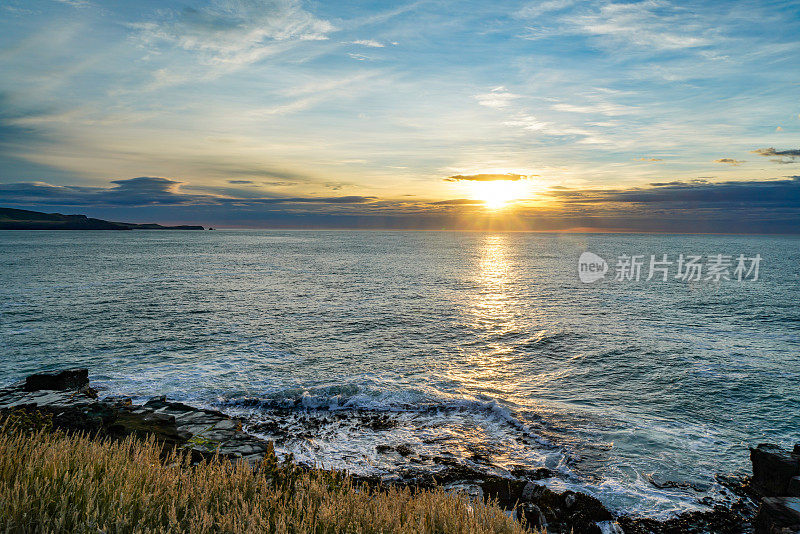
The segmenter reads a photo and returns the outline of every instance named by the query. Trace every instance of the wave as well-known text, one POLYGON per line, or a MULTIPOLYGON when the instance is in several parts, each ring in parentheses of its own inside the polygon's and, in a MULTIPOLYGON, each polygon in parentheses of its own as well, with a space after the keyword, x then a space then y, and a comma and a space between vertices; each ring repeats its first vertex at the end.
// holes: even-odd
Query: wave
POLYGON ((231 397, 222 402, 223 410, 249 420, 247 430, 276 441, 278 451, 293 454, 298 460, 361 474, 388 475, 415 470, 436 470, 456 463, 487 474, 511 475, 546 467, 551 475, 541 481, 556 491, 580 491, 596 497, 618 512, 643 515, 663 519, 678 513, 708 509, 698 496, 721 498, 720 486, 658 481, 649 473, 638 472, 627 466, 611 466, 604 474, 588 476, 577 466, 582 460, 581 455, 548 437, 554 427, 543 417, 534 417, 507 402, 491 398, 454 398, 407 391, 377 391, 346 384, 307 389, 293 388, 276 391, 262 397, 231 397))

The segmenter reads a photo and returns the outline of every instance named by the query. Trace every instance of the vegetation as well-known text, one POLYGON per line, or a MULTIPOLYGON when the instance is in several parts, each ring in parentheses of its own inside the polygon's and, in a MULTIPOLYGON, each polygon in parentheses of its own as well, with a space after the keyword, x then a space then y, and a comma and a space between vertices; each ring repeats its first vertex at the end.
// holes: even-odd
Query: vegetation
POLYGON ((192 466, 187 452, 178 450, 165 453, 155 439, 96 440, 84 435, 68 435, 50 429, 46 418, 15 414, 0 423, 0 532, 87 532, 96 533, 205 532, 357 533, 524 533, 523 525, 507 517, 499 507, 438 490, 417 492, 401 488, 372 488, 354 483, 350 478, 321 470, 302 470, 288 462, 280 464, 272 454, 255 468, 218 457, 192 466))

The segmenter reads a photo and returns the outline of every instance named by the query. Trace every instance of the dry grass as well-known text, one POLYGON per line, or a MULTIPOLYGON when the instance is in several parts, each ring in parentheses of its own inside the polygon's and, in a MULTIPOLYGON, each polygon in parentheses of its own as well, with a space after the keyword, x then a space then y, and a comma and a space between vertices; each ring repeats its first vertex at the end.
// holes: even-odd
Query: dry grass
POLYGON ((164 458, 156 442, 131 439, 113 442, 46 431, 11 431, 6 424, 0 431, 0 532, 63 532, 120 533, 135 532, 248 533, 252 532, 331 533, 525 533, 521 524, 508 518, 499 507, 438 490, 413 493, 406 489, 371 489, 323 471, 302 471, 288 464, 278 465, 273 455, 257 469, 219 459, 191 467, 185 453, 175 452, 164 458))

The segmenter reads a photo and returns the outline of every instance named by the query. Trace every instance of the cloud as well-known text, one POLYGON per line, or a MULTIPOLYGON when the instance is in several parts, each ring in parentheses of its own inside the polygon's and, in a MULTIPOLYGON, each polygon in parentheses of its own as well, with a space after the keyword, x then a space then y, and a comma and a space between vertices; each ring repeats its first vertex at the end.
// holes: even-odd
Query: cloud
POLYGON ((474 95, 480 105, 497 109, 508 107, 514 99, 520 98, 520 95, 509 92, 504 86, 493 88, 489 93, 474 95))
POLYGON ((553 104, 552 109, 565 112, 585 114, 600 114, 608 116, 612 116, 628 114, 635 112, 637 108, 633 107, 605 102, 597 102, 584 105, 580 105, 565 103, 553 104))
POLYGON ((574 17, 573 23, 579 33, 600 37, 610 42, 634 47, 643 50, 677 50, 703 47, 712 43, 714 28, 699 14, 664 1, 656 0, 646 0, 641 2, 623 3, 605 3, 596 11, 574 17))
POLYGON ((252 189, 237 196, 235 189, 226 189, 227 195, 199 194, 188 193, 181 190, 182 182, 160 177, 138 177, 111 181, 112 187, 53 185, 43 182, 25 182, 6 184, 0 184, 0 195, 6 203, 22 206, 47 205, 96 207, 100 206, 107 207, 122 206, 129 207, 182 205, 183 206, 218 206, 222 205, 251 206, 274 204, 364 204, 378 200, 377 197, 369 196, 286 197, 280 196, 252 196, 252 189))
POLYGON ((367 196, 349 195, 351 196, 327 197, 290 197, 280 198, 258 199, 259 202, 272 203, 312 203, 335 204, 359 204, 371 202, 377 200, 377 197, 371 196, 367 196))
POLYGON ((180 192, 179 188, 182 182, 160 177, 138 177, 129 179, 112 180, 113 188, 94 188, 86 187, 80 188, 80 192, 85 195, 87 200, 112 204, 133 205, 139 206, 192 203, 200 199, 197 195, 186 195, 180 192))
POLYGON ((55 0, 56 2, 68 5, 73 7, 80 8, 84 8, 91 7, 94 5, 87 0, 55 0))
POLYGON ((688 181, 689 182, 677 180, 668 182, 655 182, 649 184, 652 186, 659 187, 666 186, 690 184, 702 184, 709 183, 707 179, 703 178, 699 178, 688 181))
POLYGON ((548 1, 543 1, 531 3, 521 8, 516 14, 517 17, 522 18, 537 18, 544 14, 552 12, 565 10, 575 4, 576 0, 546 0, 548 1))
POLYGON ((545 207, 520 205, 503 218, 487 217, 483 201, 464 198, 439 200, 427 199, 381 200, 375 197, 358 195, 310 197, 253 196, 253 189, 218 188, 218 194, 190 194, 187 190, 201 190, 170 178, 149 177, 115 180, 110 187, 61 186, 35 182, 0 185, 0 195, 4 205, 65 213, 81 213, 110 220, 153 221, 164 223, 211 224, 215 226, 354 228, 482 229, 487 230, 518 229, 549 230, 617 228, 628 231, 693 232, 800 233, 800 175, 781 180, 710 183, 703 179, 657 183, 643 188, 604 190, 565 189, 561 186, 551 186, 546 193, 553 201, 545 207))
POLYGON ((800 149, 777 150, 772 147, 768 147, 770 148, 765 148, 753 150, 752 152, 765 157, 781 157, 796 158, 800 157, 800 149))
POLYGON ((485 202, 480 200, 468 199, 452 199, 450 200, 438 201, 430 203, 433 205, 455 206, 472 205, 485 205, 485 202))
POLYGON ((255 184, 255 182, 251 180, 228 180, 228 182, 226 183, 233 184, 242 184, 240 185, 251 184, 249 185, 255 184))
POLYGON ((772 159, 771 161, 781 164, 793 164, 797 158, 800 158, 800 149, 775 150, 772 146, 768 148, 764 148, 753 150, 752 152, 764 157, 776 157, 781 159, 772 159))
POLYGON ((738 160, 731 158, 721 158, 713 161, 716 163, 728 164, 734 166, 738 166, 745 162, 745 160, 738 160))
POLYGON ((273 45, 301 41, 324 40, 337 29, 329 22, 316 17, 304 9, 299 0, 215 0, 203 8, 188 7, 161 20, 153 22, 133 23, 132 27, 139 31, 140 38, 145 45, 156 48, 164 44, 203 54, 206 61, 213 63, 250 64, 274 52, 273 45))
POLYGON ((445 181, 451 182, 464 181, 516 181, 527 178, 527 175, 522 175, 510 173, 505 174, 487 174, 465 175, 456 175, 445 178, 445 181))
POLYGON ((663 159, 654 157, 643 157, 639 158, 635 158, 634 161, 649 162, 658 162, 663 161, 663 159))
POLYGON ((364 40, 359 40, 351 41, 350 44, 376 48, 383 48, 385 45, 379 41, 368 39, 364 40))
POLYGON ((800 179, 792 177, 788 180, 771 180, 729 181, 712 183, 704 180, 687 182, 676 181, 651 184, 652 188, 639 188, 627 190, 606 190, 582 191, 578 190, 558 191, 551 191, 550 195, 570 202, 587 203, 640 203, 653 205, 660 204, 668 205, 689 202, 709 205, 724 206, 734 205, 743 206, 767 206, 800 209, 800 179))

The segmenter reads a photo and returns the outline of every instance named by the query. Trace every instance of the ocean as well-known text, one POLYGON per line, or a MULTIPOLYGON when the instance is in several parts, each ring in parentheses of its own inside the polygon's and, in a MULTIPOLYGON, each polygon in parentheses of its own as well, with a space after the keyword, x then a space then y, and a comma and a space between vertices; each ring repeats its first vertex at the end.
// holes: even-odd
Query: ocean
POLYGON ((277 439, 277 451, 308 463, 389 477, 408 468, 436 470, 443 461, 496 473, 548 467, 550 487, 577 489, 595 495, 614 511, 659 517, 703 508, 726 494, 715 477, 749 472, 748 446, 767 441, 790 446, 800 438, 800 237, 764 236, 221 230, 101 232, 0 231, 0 383, 8 384, 38 370, 85 366, 102 394, 143 398, 158 394, 242 416, 250 432, 277 439), (588 250, 607 261, 606 277, 589 284, 579 279, 578 258, 588 250), (679 255, 702 257, 701 280, 677 278, 679 255), (670 261, 665 282, 660 271, 648 279, 651 258, 670 261), (717 281, 709 264, 719 253, 726 268, 717 281), (642 263, 639 279, 625 266, 632 256, 642 263), (750 272, 736 270, 741 254, 750 272))

